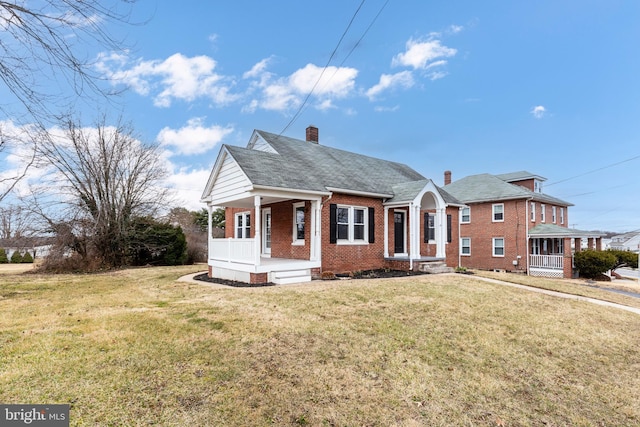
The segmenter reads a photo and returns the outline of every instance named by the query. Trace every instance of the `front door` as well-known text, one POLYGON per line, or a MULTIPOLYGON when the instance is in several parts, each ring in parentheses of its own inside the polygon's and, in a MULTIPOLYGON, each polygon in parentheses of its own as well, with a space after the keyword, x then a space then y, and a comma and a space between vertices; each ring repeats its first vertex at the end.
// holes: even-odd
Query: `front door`
POLYGON ((394 254, 398 254, 405 253, 405 212, 401 211, 394 211, 394 254))
POLYGON ((262 210, 262 254, 266 256, 270 256, 271 252, 271 208, 267 208, 262 210))

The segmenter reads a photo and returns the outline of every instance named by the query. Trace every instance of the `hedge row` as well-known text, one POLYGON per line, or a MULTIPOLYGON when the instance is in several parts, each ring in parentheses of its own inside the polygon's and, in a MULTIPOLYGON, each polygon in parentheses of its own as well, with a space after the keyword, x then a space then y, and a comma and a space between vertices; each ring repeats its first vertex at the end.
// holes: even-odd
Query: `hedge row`
POLYGON ((9 263, 9 262, 14 263, 33 263, 33 257, 27 250, 23 256, 19 251, 15 251, 12 255, 10 259, 7 256, 6 250, 0 247, 0 264, 9 263))

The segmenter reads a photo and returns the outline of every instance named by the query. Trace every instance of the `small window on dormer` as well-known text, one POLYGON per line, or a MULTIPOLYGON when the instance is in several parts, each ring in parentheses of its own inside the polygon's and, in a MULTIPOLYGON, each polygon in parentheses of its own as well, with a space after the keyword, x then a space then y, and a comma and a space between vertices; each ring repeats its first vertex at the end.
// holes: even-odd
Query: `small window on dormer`
POLYGON ((542 193, 542 181, 536 180, 534 180, 534 192, 541 193, 542 193))

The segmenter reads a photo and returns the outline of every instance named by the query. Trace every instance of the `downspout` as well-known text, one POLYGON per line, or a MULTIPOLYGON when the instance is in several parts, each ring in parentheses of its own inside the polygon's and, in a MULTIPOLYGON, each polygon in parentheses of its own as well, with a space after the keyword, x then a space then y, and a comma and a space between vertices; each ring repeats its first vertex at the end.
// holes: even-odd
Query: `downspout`
POLYGON ((530 248, 529 241, 530 237, 529 236, 529 224, 530 220, 529 215, 529 201, 533 199, 527 199, 525 202, 525 222, 526 240, 525 238, 526 244, 526 248, 525 252, 526 260, 527 275, 530 276, 530 263, 529 246, 530 248))
POLYGON ((409 227, 410 235, 409 242, 410 246, 409 251, 410 271, 413 271, 413 259, 412 255, 414 248, 413 249, 414 243, 414 228, 413 223, 414 223, 412 210, 413 208, 413 202, 410 202, 409 205, 409 227))
POLYGON ((457 244, 458 250, 458 267, 462 267, 461 264, 461 218, 462 214, 461 214, 463 207, 459 207, 458 224, 458 246, 457 244))

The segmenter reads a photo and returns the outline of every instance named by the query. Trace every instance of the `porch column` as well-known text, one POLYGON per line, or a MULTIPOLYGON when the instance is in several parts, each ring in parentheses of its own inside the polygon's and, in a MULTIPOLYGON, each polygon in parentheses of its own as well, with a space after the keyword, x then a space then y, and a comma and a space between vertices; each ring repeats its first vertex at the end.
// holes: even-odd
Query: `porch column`
POLYGON ((254 261, 256 266, 260 265, 261 256, 261 223, 262 219, 261 214, 261 201, 260 196, 255 195, 254 198, 254 205, 255 209, 254 218, 254 228, 255 232, 254 239, 254 261))
POLYGON ((441 258, 446 258, 446 217, 444 208, 437 208, 436 211, 436 219, 435 217, 437 227, 436 228, 436 257, 441 258))
POLYGON ((602 251, 602 239, 601 237, 597 237, 595 240, 595 250, 598 251, 602 251))
POLYGON ((582 239, 579 237, 578 237, 574 239, 574 250, 575 252, 579 252, 582 251, 582 239))
POLYGON ((321 259, 321 238, 320 240, 321 232, 321 200, 311 200, 311 219, 310 240, 311 238, 310 247, 310 259, 315 261, 321 259))
POLYGON ((384 216, 383 220, 384 226, 384 233, 383 237, 384 245, 384 257, 387 258, 389 257, 388 243, 389 237, 388 239, 389 224, 388 226, 389 209, 386 205, 384 208, 384 216))
POLYGON ((572 238, 564 238, 563 245, 563 278, 572 278, 573 272, 573 256, 571 248, 571 244, 572 238))
POLYGON ((587 248, 590 250, 594 249, 594 238, 590 237, 588 238, 587 239, 587 248))
POLYGON ((414 205, 411 211, 411 226, 413 231, 413 235, 412 250, 415 259, 419 259, 421 256, 421 242, 420 238, 421 212, 421 205, 414 205))
POLYGON ((208 260, 212 258, 211 257, 210 253, 212 245, 211 241, 213 237, 212 236, 212 216, 213 208, 211 205, 207 204, 208 218, 208 225, 207 232, 208 230, 207 237, 208 245, 207 256, 208 260))

